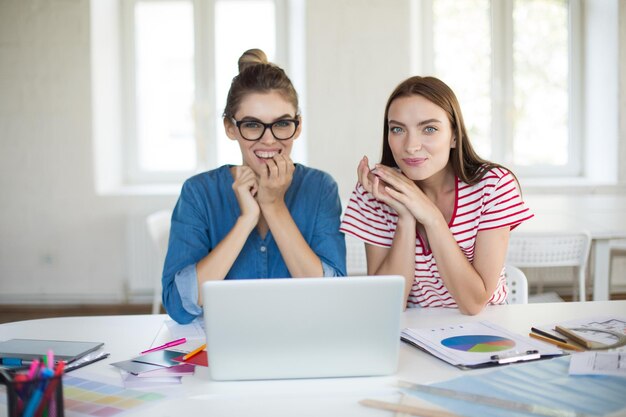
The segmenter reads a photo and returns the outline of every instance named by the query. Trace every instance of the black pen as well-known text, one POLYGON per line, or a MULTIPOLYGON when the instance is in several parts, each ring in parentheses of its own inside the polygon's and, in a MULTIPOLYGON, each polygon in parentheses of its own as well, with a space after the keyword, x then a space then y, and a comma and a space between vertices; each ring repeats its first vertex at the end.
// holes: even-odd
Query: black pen
POLYGON ((560 342, 563 343, 568 343, 568 341, 567 340, 555 335, 542 330, 534 327, 530 327, 532 332, 543 336, 560 342))

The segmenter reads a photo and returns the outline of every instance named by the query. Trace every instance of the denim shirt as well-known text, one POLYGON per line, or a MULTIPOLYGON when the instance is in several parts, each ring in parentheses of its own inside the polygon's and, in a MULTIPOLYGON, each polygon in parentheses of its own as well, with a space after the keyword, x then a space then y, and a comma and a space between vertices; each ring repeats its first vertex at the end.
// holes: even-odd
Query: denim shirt
MULTIPOLYGON (((164 307, 170 316, 179 323, 189 323, 203 312, 197 303, 199 290, 197 283, 196 264, 221 242, 234 226, 240 214, 240 210, 232 185, 234 181, 229 166, 225 165, 217 169, 196 175, 185 182, 172 216, 169 244, 162 279, 163 289, 162 298, 164 307)), ((326 172, 296 164, 292 181, 285 195, 285 202, 292 217, 305 240, 322 262, 324 276, 346 276, 346 252, 344 235, 339 230, 341 206, 336 182, 326 172)), ((256 228, 250 234, 225 279, 290 278, 290 274, 270 230, 262 240, 256 228)))

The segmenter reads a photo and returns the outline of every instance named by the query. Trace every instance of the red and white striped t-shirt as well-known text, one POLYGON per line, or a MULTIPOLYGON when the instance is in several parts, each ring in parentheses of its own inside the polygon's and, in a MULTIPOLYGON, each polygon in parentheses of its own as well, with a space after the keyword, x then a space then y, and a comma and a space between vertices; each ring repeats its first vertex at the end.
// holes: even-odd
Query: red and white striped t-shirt
MULTIPOLYGON (((487 172, 483 178, 475 185, 469 185, 456 179, 454 211, 449 223, 450 230, 469 262, 473 262, 476 237, 479 231, 505 227, 513 228, 534 216, 524 203, 517 189, 515 179, 508 170, 495 168, 487 172)), ((342 232, 349 234, 369 244, 384 247, 391 247, 396 228, 398 217, 394 209, 377 199, 363 188, 359 182, 353 192, 344 214, 340 228, 342 232)), ((417 233, 415 255, 415 280, 408 298, 407 307, 457 307, 456 303, 448 291, 439 275, 436 261, 430 249, 425 249, 421 236, 417 233)), ((508 294, 503 269, 497 287, 489 301, 490 304, 503 304, 508 294)))

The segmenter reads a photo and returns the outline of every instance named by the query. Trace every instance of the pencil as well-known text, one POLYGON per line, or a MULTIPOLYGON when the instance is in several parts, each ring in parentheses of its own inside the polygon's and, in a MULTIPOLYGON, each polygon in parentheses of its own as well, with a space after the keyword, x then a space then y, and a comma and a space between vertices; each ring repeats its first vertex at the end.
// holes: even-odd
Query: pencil
POLYGON ((568 343, 566 343, 560 342, 556 340, 546 337, 540 335, 535 333, 529 333, 529 336, 537 339, 557 346, 565 349, 577 351, 581 352, 586 350, 582 348, 568 343))
POLYGON ((358 402, 362 405, 379 409, 404 413, 415 416, 428 417, 462 417, 458 415, 448 412, 402 404, 399 404, 376 400, 370 399, 365 399, 358 402))
POLYGON ((594 347, 592 342, 584 338, 573 331, 573 330, 557 325, 554 329, 559 333, 571 339, 575 342, 578 343, 587 348, 592 348, 594 347))
POLYGON ((206 348, 206 344, 207 343, 203 344, 196 349, 190 352, 183 356, 183 361, 186 361, 192 357, 196 355, 202 351, 206 348))

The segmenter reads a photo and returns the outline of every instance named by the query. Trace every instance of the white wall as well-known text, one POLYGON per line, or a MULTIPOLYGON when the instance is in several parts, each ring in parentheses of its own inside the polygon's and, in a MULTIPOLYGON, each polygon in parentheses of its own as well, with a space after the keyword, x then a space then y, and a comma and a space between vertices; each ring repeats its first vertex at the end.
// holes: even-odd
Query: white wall
MULTIPOLYGON (((128 215, 174 206, 176 196, 138 195, 101 196, 97 194, 94 180, 90 72, 90 13, 88 0, 0 0, 0 214, 0 303, 41 302, 110 302, 126 300, 127 295, 128 269, 125 226, 128 215)), ((365 153, 373 160, 379 159, 383 108, 388 94, 398 82, 409 75, 410 59, 408 38, 409 0, 312 0, 306 2, 307 88, 306 122, 309 151, 309 165, 326 170, 338 180, 342 197, 347 197, 356 181, 355 173, 356 163, 365 153)), ((620 104, 622 137, 626 110, 622 92, 620 104)), ((620 69, 623 83, 626 59, 622 53, 620 69)), ((620 28, 623 33, 626 26, 623 6, 620 28)))
POLYGON ((339 181, 341 198, 348 198, 356 182, 356 166, 364 154, 372 161, 378 161, 381 156, 383 111, 388 95, 398 83, 410 75, 409 24, 409 2, 404 0, 373 0, 365 3, 361 0, 316 0, 307 2, 307 78, 308 110, 304 116, 307 124, 309 165, 330 172, 339 181))
POLYGON ((42 1, 1 0, 0 9, 0 213, 0 302, 69 302, 115 301, 124 300, 127 274, 125 225, 127 213, 173 204, 174 197, 100 197, 95 193, 91 135, 89 10, 87 1, 42 1))

